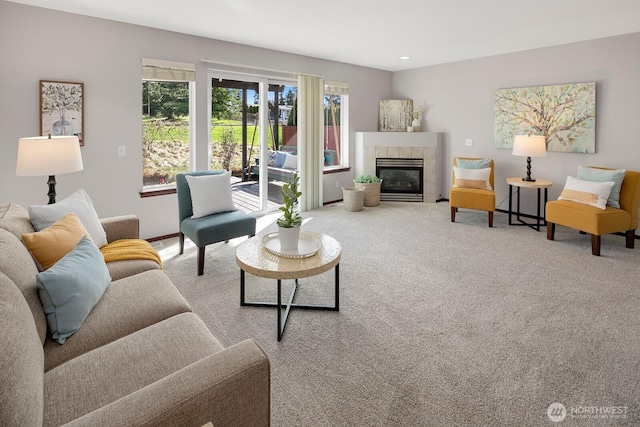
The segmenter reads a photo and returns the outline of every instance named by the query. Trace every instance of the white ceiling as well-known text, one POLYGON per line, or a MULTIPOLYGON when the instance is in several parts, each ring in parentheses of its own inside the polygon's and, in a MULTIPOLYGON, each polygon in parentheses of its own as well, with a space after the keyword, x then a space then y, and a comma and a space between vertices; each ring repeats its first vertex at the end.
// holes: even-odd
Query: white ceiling
POLYGON ((20 3, 200 36, 391 71, 395 71, 623 34, 640 32, 640 0, 327 0, 317 1, 303 0, 10 0, 20 3), (408 60, 399 60, 404 55, 412 57, 408 60))

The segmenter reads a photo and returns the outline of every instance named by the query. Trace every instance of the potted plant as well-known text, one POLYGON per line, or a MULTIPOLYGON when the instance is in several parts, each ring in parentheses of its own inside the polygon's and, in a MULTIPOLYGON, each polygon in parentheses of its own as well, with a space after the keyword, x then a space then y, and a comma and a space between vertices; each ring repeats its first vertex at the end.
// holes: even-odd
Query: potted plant
POLYGON ((356 178, 354 181, 356 187, 364 188, 365 193, 364 196, 364 206, 370 207, 379 205, 380 201, 380 190, 382 179, 374 175, 366 174, 367 175, 362 175, 356 178))
POLYGON ((302 222, 302 218, 299 213, 298 208, 298 203, 299 197, 303 194, 298 189, 300 183, 297 172, 293 174, 293 178, 286 181, 280 192, 283 197, 283 205, 279 209, 283 212, 283 216, 277 219, 278 230, 281 249, 286 250, 293 250, 297 249, 302 222))

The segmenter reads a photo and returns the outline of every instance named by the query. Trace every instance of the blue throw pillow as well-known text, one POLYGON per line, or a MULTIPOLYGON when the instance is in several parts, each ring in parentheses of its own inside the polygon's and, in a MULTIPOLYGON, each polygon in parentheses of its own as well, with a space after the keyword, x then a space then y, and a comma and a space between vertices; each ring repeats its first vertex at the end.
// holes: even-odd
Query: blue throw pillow
POLYGON ((97 246, 85 236, 79 242, 74 249, 47 270, 36 275, 39 295, 53 339, 61 344, 78 330, 111 283, 111 279, 104 259, 97 246))
POLYGON ((273 166, 278 168, 282 168, 284 164, 286 157, 286 155, 287 153, 283 151, 277 151, 276 154, 277 154, 276 158, 275 163, 273 166))
POLYGON ((460 159, 459 157, 456 161, 458 167, 466 169, 483 169, 491 167, 491 158, 479 159, 460 159))
POLYGON ((607 200, 607 205, 616 208, 620 208, 619 200, 620 196, 621 187, 626 171, 625 169, 621 169, 609 170, 578 166, 577 178, 584 180, 598 182, 614 182, 611 192, 607 200))

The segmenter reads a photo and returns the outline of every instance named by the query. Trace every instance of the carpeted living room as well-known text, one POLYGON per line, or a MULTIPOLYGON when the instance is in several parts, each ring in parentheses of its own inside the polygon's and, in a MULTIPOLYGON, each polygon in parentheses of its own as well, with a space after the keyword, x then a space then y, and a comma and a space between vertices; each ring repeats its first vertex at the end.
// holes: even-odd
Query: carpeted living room
POLYGON ((640 131, 640 3, 630 0, 608 3, 595 0, 456 2, 402 0, 398 3, 326 0, 322 5, 244 0, 229 2, 101 2, 61 0, 0 0, 0 129, 0 344, 0 426, 420 426, 640 426, 640 338, 639 241, 640 166, 636 138, 640 131), (285 249, 279 228, 297 228, 298 213, 302 222, 296 249, 285 249), (300 177, 300 197, 289 193, 294 175, 300 177), (370 204, 370 188, 382 189, 381 198, 370 204))
MULTIPOLYGON (((637 421, 638 351, 640 310, 637 297, 638 251, 624 248, 624 237, 611 235, 602 238, 608 255, 593 258, 589 240, 574 230, 560 229, 554 243, 526 227, 509 227, 506 213, 496 213, 494 227, 486 228, 486 215, 476 211, 459 212, 457 223, 450 223, 448 203, 427 204, 389 202, 358 212, 347 212, 339 202, 305 214, 304 229, 337 237, 342 247, 339 312, 292 310, 282 342, 277 342, 274 310, 239 306, 239 272, 234 253, 243 238, 217 245, 208 256, 205 276, 194 275, 195 250, 178 255, 176 238, 157 244, 166 271, 207 324, 215 325, 217 335, 226 346, 253 337, 269 355, 272 373, 272 425, 367 426, 376 425, 423 426, 533 426, 548 425, 547 409, 553 402, 564 402, 566 406, 627 406, 626 418, 608 421, 613 425, 634 425, 637 421)), ((333 274, 327 273, 300 281, 297 302, 331 303, 333 296, 333 274)), ((274 281, 247 276, 247 299, 275 299, 274 281)), ((259 224, 260 235, 274 231, 273 215, 259 224)), ((575 418, 575 425, 595 425, 592 420, 575 418)))

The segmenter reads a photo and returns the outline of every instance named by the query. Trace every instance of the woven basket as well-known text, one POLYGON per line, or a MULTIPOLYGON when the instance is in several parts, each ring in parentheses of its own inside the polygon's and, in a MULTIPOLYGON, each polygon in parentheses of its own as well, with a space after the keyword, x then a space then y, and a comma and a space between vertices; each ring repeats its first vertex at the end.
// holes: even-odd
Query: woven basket
POLYGON ((378 206, 380 202, 380 191, 381 183, 355 183, 356 188, 364 188, 364 206, 369 207, 378 206))

